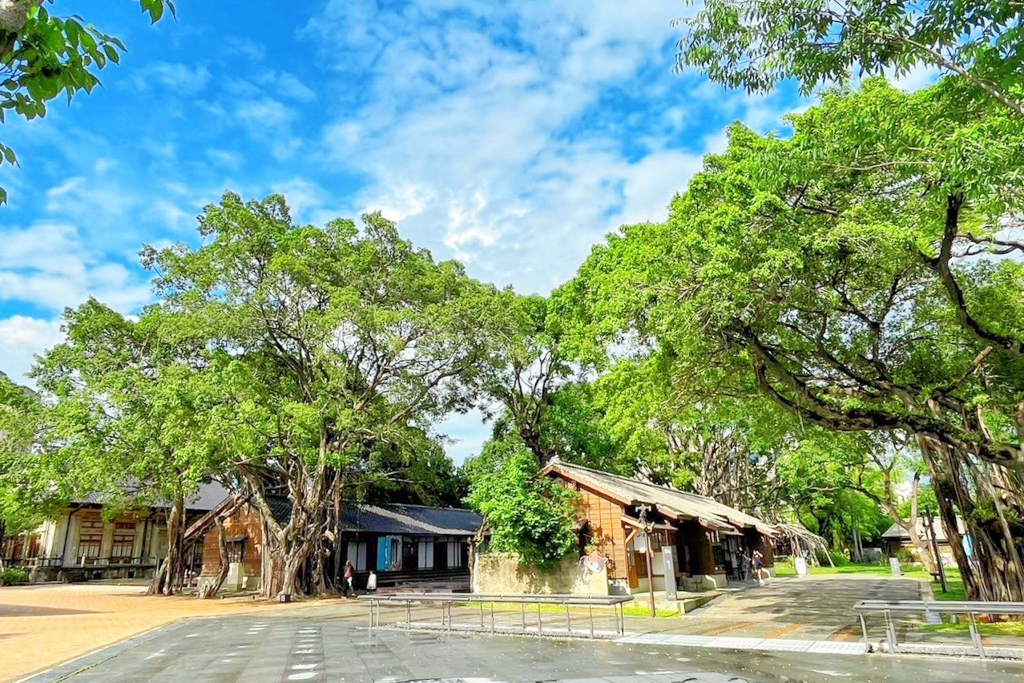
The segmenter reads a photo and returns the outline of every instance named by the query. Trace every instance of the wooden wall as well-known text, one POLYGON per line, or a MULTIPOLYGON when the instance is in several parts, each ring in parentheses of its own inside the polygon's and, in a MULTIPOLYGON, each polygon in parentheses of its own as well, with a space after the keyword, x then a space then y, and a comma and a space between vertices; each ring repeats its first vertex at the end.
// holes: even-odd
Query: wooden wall
POLYGON ((621 518, 625 511, 623 506, 615 501, 611 500, 575 481, 567 481, 556 473, 552 473, 561 484, 577 492, 580 498, 578 505, 580 522, 589 522, 590 534, 601 552, 613 562, 608 569, 608 578, 628 580, 628 564, 625 540, 626 534, 621 518))
MULTIPOLYGON (((227 538, 246 536, 243 557, 243 576, 261 576, 261 554, 263 549, 262 528, 261 519, 256 509, 248 504, 244 504, 223 523, 227 538)), ((203 564, 201 576, 216 576, 220 569, 220 529, 214 525, 205 535, 203 541, 203 564)))

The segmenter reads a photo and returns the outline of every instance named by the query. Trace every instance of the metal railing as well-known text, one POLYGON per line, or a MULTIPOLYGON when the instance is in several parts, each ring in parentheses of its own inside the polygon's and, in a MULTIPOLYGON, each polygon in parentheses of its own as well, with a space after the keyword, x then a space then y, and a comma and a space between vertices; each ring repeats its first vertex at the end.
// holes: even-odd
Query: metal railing
POLYGON ((947 602, 929 601, 899 601, 865 600, 857 603, 854 607, 860 619, 865 644, 868 645, 867 627, 864 616, 865 612, 883 612, 889 653, 898 653, 898 646, 893 614, 948 614, 967 615, 970 637, 977 654, 982 658, 986 658, 985 649, 977 625, 977 615, 983 614, 1011 616, 1024 616, 1024 602, 952 601, 947 602))
POLYGON ((369 629, 380 628, 381 607, 404 609, 405 621, 396 623, 397 628, 416 629, 481 632, 562 637, 585 637, 592 638, 620 636, 625 634, 624 603, 634 600, 632 596, 533 595, 499 595, 444 593, 395 593, 362 595, 358 598, 370 604, 369 629), (418 607, 440 606, 440 621, 413 621, 413 605, 418 607), (610 607, 614 620, 614 632, 604 631, 595 628, 595 607, 598 619, 610 607), (556 606, 564 609, 564 621, 560 616, 561 610, 553 612, 548 608, 549 619, 545 625, 544 606, 556 606), (456 615, 463 616, 464 620, 456 624, 456 615), (533 621, 533 606, 536 606, 536 622, 533 621), (573 610, 578 612, 574 628, 573 610), (516 605, 520 607, 518 611, 511 607, 516 605), (453 611, 453 606, 457 606, 458 612, 453 611))

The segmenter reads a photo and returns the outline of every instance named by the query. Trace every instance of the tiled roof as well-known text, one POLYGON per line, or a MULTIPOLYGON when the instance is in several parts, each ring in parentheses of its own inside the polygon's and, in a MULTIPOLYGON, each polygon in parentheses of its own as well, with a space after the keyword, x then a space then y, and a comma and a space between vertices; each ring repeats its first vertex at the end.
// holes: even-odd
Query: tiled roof
MULTIPOLYGON (((186 499, 186 506, 188 510, 204 512, 211 510, 227 497, 231 492, 216 482, 199 485, 198 490, 191 496, 186 499)), ((74 499, 70 503, 78 505, 101 505, 111 502, 110 498, 98 493, 91 493, 74 499)), ((154 503, 151 507, 163 509, 169 507, 169 503, 154 503)), ((130 494, 133 486, 128 483, 125 487, 125 493, 130 494)))
POLYGON ((546 472, 554 472, 568 479, 577 481, 608 493, 630 505, 648 504, 673 517, 696 518, 706 526, 727 532, 737 529, 754 528, 763 534, 772 535, 776 532, 772 526, 755 517, 706 497, 661 486, 577 465, 557 461, 548 466, 546 472))
MULTIPOLYGON (((909 540, 910 536, 906 529, 894 523, 882 534, 882 538, 892 540, 909 540)), ((941 517, 937 516, 933 518, 933 527, 935 531, 936 539, 939 543, 944 543, 948 541, 946 533, 941 517)), ((921 539, 930 539, 930 535, 925 525, 926 519, 919 516, 917 520, 917 531, 921 539)), ((957 518, 958 531, 963 535, 966 531, 962 518, 957 518)))
POLYGON ((286 526, 290 522, 292 507, 291 501, 286 496, 270 495, 266 496, 267 503, 270 508, 276 522, 282 526, 286 526))
POLYGON ((416 505, 397 505, 358 505, 345 508, 341 515, 342 530, 401 535, 428 535, 471 536, 475 534, 482 524, 482 518, 476 513, 470 510, 450 508, 439 508, 416 505))
POLYGON ((2 371, 0 371, 0 378, 5 379, 16 385, 20 387, 26 395, 34 397, 38 395, 36 391, 35 391, 29 387, 23 385, 19 385, 15 382, 7 375, 2 371))

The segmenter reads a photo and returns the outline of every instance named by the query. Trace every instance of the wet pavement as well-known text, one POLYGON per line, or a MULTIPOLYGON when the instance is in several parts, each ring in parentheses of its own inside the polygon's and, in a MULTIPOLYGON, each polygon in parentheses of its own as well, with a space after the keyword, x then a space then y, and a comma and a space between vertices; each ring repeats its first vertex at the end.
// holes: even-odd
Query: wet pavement
POLYGON ((60 680, 83 681, 241 681, 257 683, 276 681, 343 681, 360 683, 438 679, 521 681, 606 681, 612 683, 651 683, 743 681, 993 681, 1024 680, 1024 663, 902 657, 875 655, 836 657, 821 654, 685 649, 648 644, 624 644, 605 641, 562 641, 524 637, 451 635, 366 629, 365 621, 344 610, 315 609, 300 612, 193 619, 167 626, 30 679, 35 682, 60 680))
MULTIPOLYGON (((875 576, 853 575, 821 575, 796 578, 771 579, 765 587, 753 585, 741 591, 724 595, 679 620, 661 619, 654 621, 647 620, 647 628, 666 633, 706 636, 731 636, 753 638, 818 640, 858 640, 862 638, 860 623, 853 607, 859 600, 921 600, 921 583, 915 579, 897 579, 875 576)), ((882 617, 869 617, 869 634, 882 638, 882 617)))

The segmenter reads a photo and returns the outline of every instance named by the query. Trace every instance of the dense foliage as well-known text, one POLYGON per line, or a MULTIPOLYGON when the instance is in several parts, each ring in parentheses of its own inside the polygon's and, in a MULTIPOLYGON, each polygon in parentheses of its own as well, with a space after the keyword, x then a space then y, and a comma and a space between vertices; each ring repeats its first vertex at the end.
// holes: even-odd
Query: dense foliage
POLYGON ((320 547, 326 532, 338 539, 339 507, 351 485, 366 479, 368 463, 389 467, 413 455, 436 457, 437 451, 427 443, 432 422, 450 411, 465 410, 479 382, 478 368, 484 353, 478 325, 495 316, 496 291, 467 277, 458 263, 436 263, 430 254, 401 239, 394 225, 377 214, 364 216, 361 230, 352 220, 336 220, 321 228, 294 224, 282 196, 247 202, 227 193, 220 204, 207 207, 199 222, 205 244, 194 251, 181 246, 143 254, 145 263, 158 272, 157 289, 168 311, 202 332, 212 364, 225 379, 220 386, 231 412, 215 430, 229 436, 233 472, 267 519, 268 541, 283 562, 283 585, 263 590, 293 594, 301 583, 321 589, 325 584, 320 547), (281 524, 274 520, 267 498, 285 493, 293 505, 289 523, 281 524))
POLYGON ((575 533, 576 513, 573 494, 550 479, 539 476, 539 468, 533 453, 514 435, 503 435, 488 443, 479 457, 471 465, 471 490, 468 502, 486 518, 490 552, 518 553, 524 563, 544 566, 556 562, 575 550, 577 538, 575 533))
POLYGON ((993 485, 1019 491, 1016 481, 1024 460, 1019 437, 1024 365, 1018 309, 1024 272, 1019 262, 991 252, 1011 250, 997 236, 1020 205, 1020 120, 1005 108, 979 105, 965 109, 956 81, 908 96, 881 81, 867 81, 861 90, 828 92, 820 105, 792 118, 794 133, 790 140, 760 136, 738 125, 731 128, 729 150, 706 160, 704 169, 673 202, 667 223, 632 226, 594 251, 572 288, 588 312, 590 336, 622 344, 624 332, 640 338, 693 400, 758 393, 803 421, 832 431, 907 434, 919 440, 936 481, 949 488, 947 516, 955 507, 968 518, 975 539, 992 535, 993 577, 1006 577, 988 590, 1008 596, 1020 590, 1020 569, 1014 543, 1016 511, 991 526, 1005 505, 1020 510, 1020 500, 991 498, 993 485), (616 320, 619 334, 608 334, 607 320, 616 320))

